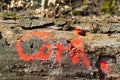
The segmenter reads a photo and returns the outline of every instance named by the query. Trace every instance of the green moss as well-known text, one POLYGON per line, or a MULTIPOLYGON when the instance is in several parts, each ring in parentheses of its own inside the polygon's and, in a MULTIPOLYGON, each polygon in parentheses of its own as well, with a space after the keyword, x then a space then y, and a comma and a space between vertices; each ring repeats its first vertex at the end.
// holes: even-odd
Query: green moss
POLYGON ((115 7, 115 1, 113 0, 104 0, 104 5, 102 7, 102 12, 103 10, 105 14, 111 13, 113 8, 115 7))
POLYGON ((80 14, 80 11, 79 11, 75 9, 72 10, 73 15, 77 15, 80 14))
POLYGON ((4 12, 3 15, 3 17, 8 18, 18 18, 21 17, 17 14, 12 12, 4 12))

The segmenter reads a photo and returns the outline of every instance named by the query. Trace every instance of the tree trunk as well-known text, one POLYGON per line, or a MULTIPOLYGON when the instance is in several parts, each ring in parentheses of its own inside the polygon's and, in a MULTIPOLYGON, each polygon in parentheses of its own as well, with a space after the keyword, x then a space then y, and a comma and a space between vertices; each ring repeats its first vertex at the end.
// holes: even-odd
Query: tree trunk
POLYGON ((44 11, 45 10, 46 0, 42 0, 41 3, 41 10, 44 11))

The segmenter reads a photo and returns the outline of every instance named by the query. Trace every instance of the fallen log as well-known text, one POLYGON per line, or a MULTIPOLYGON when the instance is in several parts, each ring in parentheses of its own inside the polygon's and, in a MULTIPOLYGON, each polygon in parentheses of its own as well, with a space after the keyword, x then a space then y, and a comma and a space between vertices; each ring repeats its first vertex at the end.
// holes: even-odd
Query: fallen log
MULTIPOLYGON (((32 55, 36 53, 40 50, 43 45, 47 43, 51 45, 53 50, 52 53, 49 58, 46 59, 48 60, 42 60, 38 58, 28 61, 21 60, 19 55, 18 54, 18 50, 15 48, 17 47, 16 42, 11 45, 11 46, 5 43, 7 42, 1 39, 0 42, 0 59, 1 63, 0 68, 1 79, 4 79, 4 77, 7 79, 17 79, 15 78, 22 79, 30 79, 30 75, 33 76, 35 75, 37 77, 32 77, 35 79, 40 78, 51 79, 49 78, 63 79, 67 79, 71 78, 72 80, 76 79, 76 76, 79 79, 83 78, 99 79, 104 77, 105 76, 111 77, 110 76, 118 77, 120 72, 120 67, 119 69, 120 61, 119 55, 120 51, 119 49, 120 47, 120 37, 119 35, 115 35, 109 36, 106 34, 89 34, 89 35, 81 37, 84 43, 79 43, 84 45, 84 49, 85 53, 83 56, 87 56, 86 57, 90 62, 91 68, 87 68, 84 63, 85 58, 79 57, 79 63, 77 64, 73 64, 71 59, 70 50, 71 50, 69 44, 70 44, 70 40, 62 39, 61 38, 57 39, 44 40, 44 41, 34 36, 32 36, 29 38, 22 41, 21 47, 23 52, 28 56, 32 55), (68 47, 67 50, 64 50, 60 51, 61 56, 61 60, 59 64, 56 60, 56 56, 58 48, 56 45, 59 41, 60 42, 62 47, 68 47), (105 67, 106 65, 115 64, 108 69, 111 70, 106 73, 102 67, 103 67, 103 60, 106 62, 105 67), (25 75, 29 77, 23 78, 23 77, 25 75), (109 62, 112 60, 114 62, 109 62), (18 76, 16 77, 13 76, 18 76)), ((49 47, 45 47, 43 51, 45 54, 49 52, 49 47)), ((73 46, 72 49, 73 51, 77 49, 73 46)), ((73 56, 77 54, 73 54, 72 56, 73 56)), ((57 34, 53 35, 56 36, 57 36, 57 34)), ((81 53, 80 51, 80 55, 82 55, 81 53)))

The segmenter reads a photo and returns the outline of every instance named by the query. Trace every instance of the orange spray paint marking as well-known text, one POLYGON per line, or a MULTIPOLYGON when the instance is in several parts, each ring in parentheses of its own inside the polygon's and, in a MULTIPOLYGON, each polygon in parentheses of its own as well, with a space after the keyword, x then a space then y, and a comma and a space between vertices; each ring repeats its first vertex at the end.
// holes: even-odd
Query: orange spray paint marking
POLYGON ((57 48, 58 48, 56 56, 56 59, 59 63, 61 60, 61 51, 68 50, 68 48, 67 47, 63 47, 61 43, 57 43, 57 48))
POLYGON ((30 60, 34 60, 32 59, 37 58, 38 54, 39 53, 36 53, 30 56, 25 55, 25 54, 22 50, 21 46, 21 42, 22 41, 18 40, 16 45, 17 47, 16 46, 18 54, 22 60, 29 61, 30 60))
MULTIPOLYGON (((72 61, 75 65, 76 64, 79 62, 79 57, 81 57, 83 61, 87 68, 90 68, 91 67, 90 62, 87 58, 84 51, 83 41, 81 37, 78 35, 82 33, 82 30, 80 29, 76 29, 76 35, 77 37, 73 40, 71 40, 71 42, 70 46, 73 46, 71 45, 75 46, 76 49, 75 54, 76 55, 72 56, 72 61)), ((70 55, 73 55, 74 54, 72 49, 70 52, 70 55)))
POLYGON ((84 32, 79 28, 76 28, 76 35, 78 36, 84 32))
POLYGON ((40 52, 39 55, 41 60, 47 60, 52 53, 52 48, 50 44, 42 44, 44 45, 40 48, 40 52), (44 51, 45 47, 49 47, 49 53, 48 51, 45 55, 44 52, 44 51))
POLYGON ((71 51, 70 49, 70 55, 72 59, 73 64, 77 64, 79 61, 79 59, 78 48, 77 49, 79 42, 79 40, 75 39, 73 40, 71 40, 70 47, 71 51), (72 50, 72 46, 73 46, 75 50, 72 50))
POLYGON ((100 63, 100 67, 102 71, 106 73, 107 71, 108 73, 108 64, 105 60, 101 60, 100 63))
MULTIPOLYGON (((47 60, 52 53, 52 46, 49 44, 43 44, 39 51, 36 53, 30 56, 25 55, 25 54, 22 49, 21 46, 21 41, 24 40, 28 39, 28 38, 36 36, 36 37, 40 37, 41 35, 42 39, 42 40, 46 40, 48 37, 48 33, 44 32, 30 32, 32 33, 28 33, 22 36, 20 40, 17 41, 16 46, 16 47, 18 54, 22 60, 26 60, 27 61, 32 60, 38 58, 40 58, 42 60, 47 60), (49 53, 48 51, 45 55, 44 52, 44 48, 47 48, 45 47, 49 48, 49 53)), ((87 68, 91 67, 90 62, 87 58, 84 51, 83 41, 80 35, 82 32, 82 30, 80 29, 76 29, 76 38, 72 40, 71 39, 70 48, 70 54, 72 61, 73 64, 75 64, 79 63, 79 57, 81 57, 83 61, 83 62, 86 66, 87 68)), ((58 50, 57 51, 56 55, 56 59, 59 63, 61 60, 61 52, 65 50, 68 50, 69 48, 61 45, 63 44, 59 42, 59 43, 56 44, 58 50)))
POLYGON ((27 61, 32 60, 36 58, 38 58, 40 51, 36 53, 32 54, 34 55, 29 56, 25 55, 25 53, 23 51, 21 47, 21 41, 24 40, 25 40, 31 37, 36 36, 38 37, 42 36, 44 37, 41 39, 45 40, 48 36, 48 34, 44 32, 33 32, 29 33, 21 37, 21 40, 18 40, 16 44, 16 47, 18 54, 22 60, 23 60, 27 61))

